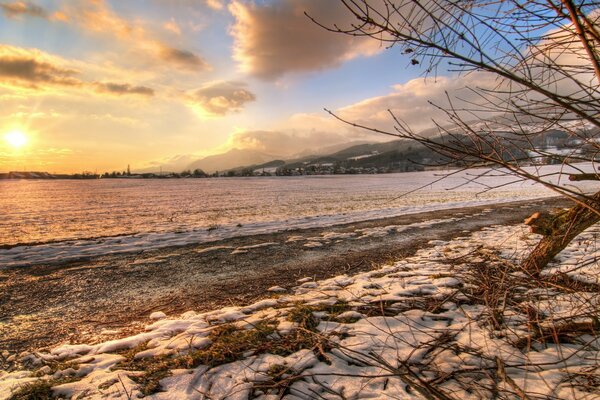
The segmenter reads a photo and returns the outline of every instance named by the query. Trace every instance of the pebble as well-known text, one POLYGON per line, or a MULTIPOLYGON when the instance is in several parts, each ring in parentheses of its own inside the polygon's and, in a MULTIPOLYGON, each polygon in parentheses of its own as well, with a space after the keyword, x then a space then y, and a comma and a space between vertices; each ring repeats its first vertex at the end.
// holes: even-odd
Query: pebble
POLYGON ((160 311, 156 311, 158 312, 152 312, 154 313, 150 314, 149 318, 153 320, 158 320, 163 319, 167 317, 165 313, 160 311))

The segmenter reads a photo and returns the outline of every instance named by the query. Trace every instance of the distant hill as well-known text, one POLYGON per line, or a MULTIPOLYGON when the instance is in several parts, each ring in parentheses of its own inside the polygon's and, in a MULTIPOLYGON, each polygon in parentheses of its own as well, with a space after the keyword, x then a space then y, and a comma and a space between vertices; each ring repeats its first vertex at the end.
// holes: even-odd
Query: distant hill
MULTIPOLYGON (((177 172, 200 169, 210 174, 216 171, 223 173, 231 172, 237 174, 253 171, 257 173, 264 172, 272 173, 278 168, 296 169, 311 166, 321 166, 342 167, 346 169, 354 168, 401 171, 408 171, 445 162, 440 156, 424 146, 408 139, 399 139, 386 142, 371 143, 357 142, 326 147, 315 151, 311 154, 307 150, 301 151, 299 156, 289 159, 273 154, 247 149, 233 149, 225 153, 194 160, 191 156, 178 156, 161 165, 135 172, 156 172, 162 167, 163 172, 177 172)), ((532 146, 539 149, 548 149, 553 152, 559 152, 565 149, 573 150, 574 142, 567 133, 559 130, 549 130, 538 134, 531 134, 522 146, 515 143, 512 151, 525 156, 526 146, 532 146)), ((476 130, 494 129, 496 135, 508 138, 514 136, 507 127, 506 121, 499 122, 489 121, 485 123, 474 121, 470 128, 476 130)), ((518 126, 529 132, 535 132, 541 129, 538 123, 531 122, 518 126)), ((440 138, 438 130, 432 129, 420 133, 426 137, 435 137, 439 140, 447 140, 448 136, 440 138)), ((460 136, 458 127, 446 127, 446 131, 455 135, 455 139, 460 136)), ((540 163, 547 162, 541 159, 532 161, 540 163)))
POLYGON ((366 144, 371 144, 372 142, 361 140, 356 140, 351 142, 345 143, 340 143, 323 147, 318 148, 306 149, 295 154, 290 158, 297 159, 307 157, 313 157, 317 155, 331 154, 345 149, 349 147, 366 144))
MULTIPOLYGON (((353 145, 325 155, 312 155, 284 161, 278 160, 267 163, 250 165, 235 168, 234 172, 253 170, 257 171, 274 172, 274 167, 290 170, 309 170, 333 173, 342 173, 355 170, 359 173, 390 171, 410 171, 456 163, 454 161, 441 156, 425 146, 414 141, 406 139, 400 139, 381 143, 368 143, 353 145)), ((476 130, 496 129, 494 135, 507 138, 508 142, 505 154, 509 161, 513 157, 531 157, 531 162, 540 164, 560 162, 561 157, 576 154, 583 149, 576 139, 566 132, 556 129, 546 130, 542 132, 540 126, 533 123, 522 126, 529 134, 527 138, 510 132, 506 125, 499 123, 495 127, 492 122, 480 127, 475 123, 471 127, 476 130), (542 151, 549 156, 540 156, 538 151, 531 151, 535 148, 542 151)), ((453 137, 436 135, 436 131, 424 132, 424 136, 435 137, 435 141, 462 140, 458 128, 449 128, 448 131, 453 133, 453 137)), ((466 143, 471 143, 465 136, 466 143)))
POLYGON ((346 168, 390 168, 400 170, 407 170, 418 169, 417 164, 424 161, 430 161, 439 158, 429 150, 423 146, 408 140, 402 139, 388 142, 354 145, 331 154, 305 157, 298 159, 290 160, 285 163, 285 167, 291 169, 303 168, 307 166, 332 165, 337 165, 346 168))

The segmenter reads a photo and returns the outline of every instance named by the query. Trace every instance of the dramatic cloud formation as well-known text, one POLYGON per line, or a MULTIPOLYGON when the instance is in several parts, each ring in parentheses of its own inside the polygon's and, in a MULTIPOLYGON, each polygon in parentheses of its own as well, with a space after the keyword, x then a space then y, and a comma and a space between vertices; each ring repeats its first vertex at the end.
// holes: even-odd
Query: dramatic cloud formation
MULTIPOLYGON (((459 97, 462 101, 475 102, 479 97, 466 86, 491 89, 498 84, 494 76, 481 73, 474 73, 465 76, 447 77, 439 77, 435 79, 413 79, 404 84, 395 85, 392 92, 386 95, 369 98, 334 111, 339 116, 351 122, 391 132, 395 124, 391 116, 390 111, 399 119, 405 122, 417 133, 435 127, 433 120, 443 125, 448 122, 446 114, 430 103, 441 105, 447 104, 447 94, 459 97)), ((290 157, 312 153, 328 153, 337 150, 336 146, 346 147, 353 142, 370 142, 391 140, 389 136, 372 132, 345 124, 322 112, 320 113, 298 113, 268 130, 253 130, 238 132, 231 136, 227 145, 228 148, 250 149, 290 157)))
POLYGON ((33 49, 26 49, 5 45, 0 45, 0 83, 30 88, 37 88, 44 85, 73 86, 78 86, 82 82, 75 77, 80 72, 72 68, 69 68, 63 60, 58 57, 54 57, 46 53, 33 49))
POLYGON ((33 58, 14 56, 0 57, 0 82, 21 83, 28 87, 35 88, 39 84, 44 83, 60 85, 75 86, 80 84, 80 81, 72 77, 78 73, 73 70, 63 68, 43 61, 39 61, 33 58))
POLYGON ((89 88, 96 92, 118 95, 131 94, 145 96, 152 96, 155 92, 148 87, 136 86, 125 83, 112 83, 88 82, 81 80, 78 76, 80 72, 67 66, 67 62, 61 59, 36 50, 23 49, 4 45, 0 45, 0 84, 15 88, 23 88, 41 90, 50 87, 64 87, 80 89, 85 89, 89 88))
POLYGON ((221 81, 207 84, 188 95, 187 99, 200 114, 206 116, 221 116, 233 112, 240 112, 246 103, 254 101, 256 98, 253 93, 246 89, 246 84, 242 82, 228 81, 221 81))
MULTIPOLYGON (((420 78, 411 80, 404 84, 398 84, 393 87, 394 91, 386 95, 370 98, 337 110, 336 114, 348 121, 393 132, 393 122, 390 112, 417 132, 434 127, 433 121, 442 124, 449 122, 446 114, 431 103, 443 107, 448 105, 448 96, 454 99, 455 105, 459 107, 469 104, 468 109, 474 109, 473 104, 480 100, 480 96, 468 88, 494 89, 498 84, 497 77, 491 74, 481 73, 473 73, 462 76, 442 77, 427 79, 420 78)), ((467 120, 475 118, 475 114, 464 115, 467 120)))
MULTIPOLYGON (((99 34, 115 36, 134 48, 146 54, 155 59, 187 70, 198 71, 209 69, 209 64, 199 56, 188 50, 174 47, 155 37, 156 35, 138 22, 130 22, 115 13, 104 0, 93 0, 95 1, 84 2, 68 5, 63 12, 67 19, 71 20, 85 30, 99 34)), ((179 26, 172 20, 165 24, 164 28, 176 33, 181 33, 179 26)))
POLYGON ((306 12, 328 23, 340 23, 345 26, 351 22, 349 15, 338 2, 317 0, 280 0, 280 1, 257 4, 253 3, 248 4, 237 1, 232 2, 229 8, 236 20, 231 32, 235 40, 234 57, 241 65, 242 70, 264 79, 275 79, 289 72, 315 71, 338 66, 343 62, 359 56, 370 56, 382 50, 377 42, 369 39, 333 34, 314 24, 303 14, 306 12))

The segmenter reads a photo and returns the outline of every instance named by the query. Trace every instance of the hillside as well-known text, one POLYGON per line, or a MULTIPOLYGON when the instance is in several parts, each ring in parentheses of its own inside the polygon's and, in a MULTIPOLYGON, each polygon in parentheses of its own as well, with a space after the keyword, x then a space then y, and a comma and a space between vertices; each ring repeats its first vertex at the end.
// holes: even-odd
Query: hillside
POLYGON ((206 157, 188 164, 187 169, 191 170, 200 169, 210 173, 221 170, 227 170, 246 165, 250 165, 268 162, 278 158, 276 155, 269 154, 247 149, 232 149, 225 153, 206 157))

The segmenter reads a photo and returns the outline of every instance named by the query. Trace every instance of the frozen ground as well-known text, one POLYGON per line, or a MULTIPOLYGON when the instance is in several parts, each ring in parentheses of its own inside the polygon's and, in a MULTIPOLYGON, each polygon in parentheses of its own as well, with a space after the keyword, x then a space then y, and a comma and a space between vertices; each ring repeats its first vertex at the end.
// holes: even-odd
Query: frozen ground
MULTIPOLYGON (((162 313, 153 313, 144 332, 133 336, 92 345, 64 345, 48 351, 9 355, 17 367, 10 372, 0 372, 0 398, 10 398, 11 394, 36 388, 69 398, 104 398, 127 399, 144 395, 153 399, 387 399, 418 398, 456 399, 503 398, 554 399, 592 399, 600 397, 600 340, 597 333, 600 301, 597 238, 600 228, 595 226, 577 238, 539 278, 518 269, 518 260, 537 239, 522 226, 494 226, 447 241, 438 240, 412 256, 376 270, 317 281, 310 278, 300 279, 296 287, 282 294, 283 288, 270 288, 276 295, 247 306, 229 307, 202 313, 191 311, 170 318, 162 313)), ((363 230, 362 235, 377 235, 381 230, 363 230)), ((325 234, 308 242, 320 243, 325 234)))

